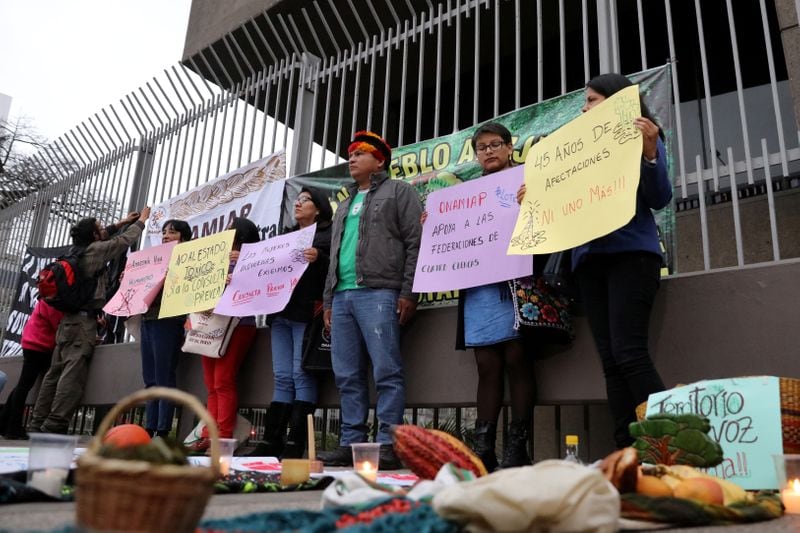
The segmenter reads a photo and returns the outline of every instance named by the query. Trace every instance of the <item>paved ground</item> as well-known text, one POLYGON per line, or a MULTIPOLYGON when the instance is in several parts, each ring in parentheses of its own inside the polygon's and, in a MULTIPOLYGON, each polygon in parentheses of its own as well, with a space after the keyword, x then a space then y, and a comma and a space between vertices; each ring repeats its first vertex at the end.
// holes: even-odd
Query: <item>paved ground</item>
MULTIPOLYGON (((319 509, 321 492, 314 491, 304 492, 247 494, 243 495, 213 495, 203 518, 222 518, 275 510, 307 509, 312 510, 319 509)), ((22 504, 0 505, 0 529, 11 531, 38 530, 50 530, 74 524, 75 510, 75 503, 28 503, 22 504)), ((780 519, 759 524, 706 528, 685 528, 678 531, 688 533, 779 533, 800 532, 800 515, 787 515, 780 519)), ((19 441, 0 441, 0 446, 21 446, 27 443, 19 441)))

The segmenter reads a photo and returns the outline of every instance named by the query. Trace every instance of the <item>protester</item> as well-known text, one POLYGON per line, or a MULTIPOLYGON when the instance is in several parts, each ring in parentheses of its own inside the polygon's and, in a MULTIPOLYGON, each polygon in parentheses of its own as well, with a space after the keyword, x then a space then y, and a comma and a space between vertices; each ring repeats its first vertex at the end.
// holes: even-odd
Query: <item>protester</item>
POLYGON ((0 414, 0 431, 8 440, 24 440, 29 437, 22 424, 24 410, 28 394, 40 376, 44 376, 50 366, 54 348, 56 344, 56 331, 63 314, 40 299, 36 303, 22 331, 21 344, 23 351, 23 363, 19 379, 15 388, 11 391, 5 406, 0 414))
MULTIPOLYGON (((522 333, 529 333, 531 342, 527 343, 533 350, 540 350, 545 337, 539 334, 544 330, 552 332, 549 338, 561 337, 563 341, 570 340, 572 331, 568 300, 552 293, 541 279, 529 277, 459 290, 456 349, 473 348, 478 371, 477 416, 475 427, 474 450, 490 472, 499 466, 495 451, 498 418, 502 407, 506 375, 509 382, 512 412, 512 419, 500 467, 507 468, 531 464, 528 448, 536 395, 536 385, 533 362, 534 354, 527 352, 522 333), (520 292, 526 295, 524 308, 518 307, 517 297, 520 292)), ((513 145, 511 132, 504 126, 495 122, 488 122, 479 127, 472 136, 471 142, 484 176, 511 168, 513 145)))
POLYGON ((354 181, 348 188, 349 196, 340 203, 333 220, 331 258, 324 294, 324 318, 332 336, 332 363, 341 403, 341 427, 340 446, 319 456, 326 465, 352 465, 351 444, 367 441, 369 400, 366 362, 371 361, 377 394, 377 414, 379 425, 375 441, 381 444, 379 468, 386 470, 402 467, 391 447, 390 426, 402 423, 405 404, 405 381, 399 343, 400 326, 407 324, 416 310, 417 297, 411 292, 421 236, 420 216, 422 209, 417 193, 410 185, 400 180, 390 180, 386 171, 391 158, 391 149, 387 142, 375 133, 360 130, 348 148, 350 173, 354 181))
POLYGON ((30 426, 30 432, 66 433, 73 414, 83 395, 89 365, 97 340, 97 317, 105 303, 106 279, 103 275, 108 262, 138 241, 150 212, 150 207, 145 207, 141 213, 131 213, 121 222, 130 223, 126 230, 104 241, 101 236, 102 228, 95 218, 85 218, 72 227, 70 233, 74 247, 82 249, 78 263, 80 278, 84 283, 96 283, 94 297, 82 305, 79 311, 72 313, 65 313, 56 331, 56 342, 51 365, 42 382, 30 426))
MULTIPOLYGON (((651 310, 660 282, 660 271, 663 260, 656 224, 651 210, 663 209, 672 199, 672 186, 668 178, 663 133, 647 107, 642 100, 640 117, 634 119, 633 124, 642 134, 641 170, 634 216, 625 226, 609 234, 577 247, 573 251, 572 262, 580 287, 582 301, 603 367, 609 405, 614 422, 615 445, 622 448, 633 442, 628 430, 629 423, 635 421, 635 408, 651 394, 664 390, 663 382, 653 363, 648 350, 649 322, 651 310)), ((615 73, 598 75, 587 83, 582 111, 586 112, 620 90, 633 84, 626 77, 615 73)), ((524 186, 518 194, 518 199, 525 195, 524 186)))
MULTIPOLYGON (((225 353, 222 357, 202 357, 203 378, 207 391, 207 409, 218 425, 220 438, 232 438, 236 423, 238 403, 237 377, 239 369, 256 336, 255 317, 249 316, 241 319, 233 332, 225 353)), ((243 218, 234 218, 229 228, 235 230, 233 245, 230 255, 229 276, 238 260, 242 244, 256 243, 261 239, 257 226, 250 220, 243 218)), ((210 443, 208 428, 204 426, 200 438, 188 447, 195 453, 205 453, 210 447, 210 443)))
MULTIPOLYGON (((182 315, 159 319, 163 288, 142 316, 141 331, 141 352, 143 380, 146 388, 155 386, 176 387, 176 370, 185 332, 184 325, 186 317, 182 315)), ((156 399, 146 402, 145 429, 153 436, 167 436, 172 428, 174 413, 174 403, 165 399, 156 399)), ((186 221, 173 219, 165 221, 162 227, 162 243, 190 241, 192 237, 192 229, 186 221)))
MULTIPOLYGON (((126 317, 113 315, 103 312, 98 317, 98 337, 101 344, 116 344, 124 342, 126 317)), ((120 288, 121 277, 127 262, 128 249, 115 257, 108 262, 105 274, 107 280, 105 300, 110 301, 120 288)), ((106 240, 120 231, 124 230, 126 226, 135 221, 124 220, 105 227, 101 232, 101 240, 106 240)), ((136 251, 137 247, 135 243, 129 250, 136 251)))
POLYGON ((283 311, 269 317, 274 381, 273 398, 266 415, 264 442, 258 444, 250 456, 274 456, 290 458, 302 458, 307 442, 307 415, 315 412, 317 400, 317 384, 315 376, 302 368, 303 343, 306 330, 314 316, 316 303, 321 301, 328 269, 331 238, 331 221, 333 213, 329 200, 322 191, 303 186, 294 203, 294 216, 297 223, 290 231, 295 231, 317 223, 315 236, 311 247, 303 251, 309 265, 294 289, 289 302, 283 311), (290 427, 288 441, 286 435, 287 423, 290 427))

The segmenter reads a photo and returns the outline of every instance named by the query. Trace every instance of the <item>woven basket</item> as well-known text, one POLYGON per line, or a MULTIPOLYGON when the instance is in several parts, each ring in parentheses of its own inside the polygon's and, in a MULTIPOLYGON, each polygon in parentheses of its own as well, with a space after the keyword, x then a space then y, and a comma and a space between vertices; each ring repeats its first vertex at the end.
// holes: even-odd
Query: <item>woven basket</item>
MULTIPOLYGON (((784 454, 800 454, 800 379, 780 377, 779 382, 782 436, 784 454)), ((637 420, 641 420, 645 417, 647 406, 647 402, 642 402, 636 409, 637 420)))
POLYGON ((76 497, 77 503, 77 522, 79 526, 93 530, 114 531, 167 532, 172 533, 193 531, 201 518, 208 500, 213 492, 213 485, 219 474, 219 434, 215 421, 195 397, 175 389, 160 387, 152 387, 132 394, 119 401, 106 415, 88 449, 78 460, 76 497), (208 425, 211 441, 211 464, 209 468, 177 465, 155 465, 147 462, 104 458, 97 455, 102 443, 102 438, 121 412, 130 407, 152 399, 168 399, 191 409, 208 425))

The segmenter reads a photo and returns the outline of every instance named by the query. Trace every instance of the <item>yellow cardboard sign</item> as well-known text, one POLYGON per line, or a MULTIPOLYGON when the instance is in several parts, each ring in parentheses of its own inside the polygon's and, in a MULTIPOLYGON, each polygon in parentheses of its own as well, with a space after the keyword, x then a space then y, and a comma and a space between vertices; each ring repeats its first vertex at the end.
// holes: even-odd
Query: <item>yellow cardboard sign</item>
POLYGON ((641 115, 638 84, 618 92, 531 147, 525 163, 525 178, 526 192, 507 253, 520 255, 551 253, 575 247, 612 232, 628 223, 635 214, 642 150, 641 132, 633 124, 633 119, 641 115))
POLYGON ((229 230, 202 238, 176 245, 172 252, 164 286, 159 318, 171 317, 194 312, 199 312, 214 308, 224 291, 235 231, 229 230))

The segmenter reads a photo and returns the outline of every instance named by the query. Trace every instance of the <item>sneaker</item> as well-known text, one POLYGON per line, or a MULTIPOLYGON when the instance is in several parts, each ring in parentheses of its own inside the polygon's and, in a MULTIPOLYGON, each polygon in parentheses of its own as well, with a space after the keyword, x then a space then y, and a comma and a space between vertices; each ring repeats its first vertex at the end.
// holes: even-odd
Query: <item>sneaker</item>
POLYGON ((353 466, 352 448, 349 446, 339 446, 333 450, 320 452, 317 454, 317 458, 322 461, 325 466, 353 466))
POLYGON ((383 444, 380 446, 379 459, 379 470, 398 470, 403 468, 404 466, 393 450, 392 444, 383 444))
POLYGON ((201 438, 186 447, 190 454, 197 454, 201 455, 206 453, 210 448, 211 442, 209 438, 201 438))

